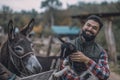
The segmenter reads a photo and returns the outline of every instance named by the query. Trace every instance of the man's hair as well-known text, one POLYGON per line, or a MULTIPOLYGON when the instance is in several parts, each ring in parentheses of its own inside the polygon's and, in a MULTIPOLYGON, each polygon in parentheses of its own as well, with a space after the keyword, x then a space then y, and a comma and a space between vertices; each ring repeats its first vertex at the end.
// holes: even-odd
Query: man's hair
POLYGON ((86 21, 91 20, 93 20, 99 23, 100 30, 103 26, 103 23, 100 17, 95 15, 92 15, 90 16, 86 19, 86 21))

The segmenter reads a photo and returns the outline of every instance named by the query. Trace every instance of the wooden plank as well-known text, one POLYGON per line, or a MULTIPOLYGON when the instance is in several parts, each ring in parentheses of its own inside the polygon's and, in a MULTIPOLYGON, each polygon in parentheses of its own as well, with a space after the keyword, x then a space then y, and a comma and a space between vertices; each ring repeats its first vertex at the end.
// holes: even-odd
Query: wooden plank
POLYGON ((84 14, 74 15, 70 16, 74 19, 75 18, 81 19, 85 19, 89 16, 92 15, 96 15, 101 17, 102 18, 106 18, 113 17, 120 16, 120 12, 117 12, 113 13, 92 13, 84 14))
POLYGON ((21 78, 21 80, 48 80, 49 78, 52 74, 54 70, 50 70, 50 71, 43 72, 38 74, 33 75, 21 78))

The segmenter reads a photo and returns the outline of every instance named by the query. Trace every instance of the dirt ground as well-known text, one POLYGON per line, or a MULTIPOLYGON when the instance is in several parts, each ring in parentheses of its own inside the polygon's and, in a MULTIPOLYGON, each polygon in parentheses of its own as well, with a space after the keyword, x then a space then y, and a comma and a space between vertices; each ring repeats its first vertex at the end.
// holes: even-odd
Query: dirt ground
POLYGON ((120 75, 116 74, 115 72, 111 72, 110 75, 109 79, 107 80, 120 80, 120 75))

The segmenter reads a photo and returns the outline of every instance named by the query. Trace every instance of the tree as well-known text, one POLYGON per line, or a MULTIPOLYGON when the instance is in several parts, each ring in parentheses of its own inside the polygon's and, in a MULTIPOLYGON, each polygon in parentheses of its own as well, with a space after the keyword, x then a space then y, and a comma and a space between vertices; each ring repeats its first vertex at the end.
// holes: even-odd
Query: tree
MULTIPOLYGON (((55 10, 59 8, 62 4, 63 3, 59 2, 59 0, 46 0, 42 2, 42 4, 41 8, 46 8, 46 14, 44 14, 48 17, 45 19, 49 19, 45 21, 47 21, 47 24, 48 28, 50 28, 53 24, 54 26, 54 20, 55 10)), ((47 56, 49 56, 51 49, 52 39, 52 35, 49 42, 49 44, 47 52, 47 56)), ((44 29, 44 28, 43 27, 43 29, 44 29)), ((49 29, 49 30, 50 30, 51 29, 49 29)))
POLYGON ((2 13, 1 19, 4 19, 1 21, 5 21, 0 23, 3 27, 6 33, 7 31, 8 27, 7 29, 8 19, 9 21, 12 17, 12 9, 8 6, 4 6, 3 5, 2 10, 1 14, 2 13))
POLYGON ((54 23, 54 16, 55 10, 59 9, 59 7, 63 5, 62 4, 59 0, 46 0, 42 2, 41 8, 46 8, 46 14, 44 15, 46 15, 48 20, 46 20, 48 25, 48 26, 52 26, 54 23))
POLYGON ((59 0, 46 0, 42 2, 41 8, 46 8, 47 9, 52 8, 56 8, 56 9, 60 7, 62 4, 59 0))

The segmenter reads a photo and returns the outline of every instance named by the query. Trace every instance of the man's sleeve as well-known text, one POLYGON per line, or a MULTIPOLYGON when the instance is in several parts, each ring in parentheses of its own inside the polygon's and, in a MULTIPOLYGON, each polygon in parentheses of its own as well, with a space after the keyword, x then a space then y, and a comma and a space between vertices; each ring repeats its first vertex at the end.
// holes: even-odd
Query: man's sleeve
POLYGON ((100 79, 107 80, 110 74, 108 62, 108 56, 106 52, 104 51, 102 51, 100 56, 100 60, 99 58, 98 65, 96 62, 92 60, 89 61, 87 65, 88 69, 97 77, 100 79))
MULTIPOLYGON (((80 77, 76 76, 75 74, 70 71, 66 71, 66 73, 65 71, 62 77, 62 80, 80 80, 80 77)), ((64 69, 65 67, 62 62, 63 62, 62 60, 61 65, 61 69, 64 69)))

